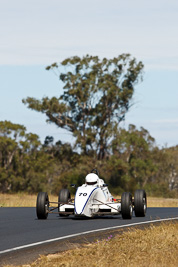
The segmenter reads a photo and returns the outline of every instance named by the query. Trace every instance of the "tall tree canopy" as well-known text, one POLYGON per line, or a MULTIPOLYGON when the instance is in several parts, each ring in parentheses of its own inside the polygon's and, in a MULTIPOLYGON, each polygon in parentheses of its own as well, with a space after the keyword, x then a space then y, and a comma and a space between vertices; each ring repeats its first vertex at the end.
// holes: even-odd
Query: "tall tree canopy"
POLYGON ((50 70, 59 70, 59 78, 64 84, 64 92, 59 98, 55 97, 49 98, 45 97, 40 100, 30 97, 23 99, 23 103, 27 104, 28 108, 44 113, 48 116, 48 121, 54 123, 60 127, 72 132, 76 139, 75 146, 79 146, 84 154, 95 153, 100 160, 105 157, 108 151, 108 146, 118 128, 120 122, 124 120, 126 113, 130 108, 135 86, 142 78, 142 74, 143 66, 142 62, 138 62, 128 54, 123 54, 111 59, 103 58, 102 60, 95 56, 91 56, 87 55, 82 58, 76 56, 66 59, 59 64, 55 63, 45 69, 50 70))

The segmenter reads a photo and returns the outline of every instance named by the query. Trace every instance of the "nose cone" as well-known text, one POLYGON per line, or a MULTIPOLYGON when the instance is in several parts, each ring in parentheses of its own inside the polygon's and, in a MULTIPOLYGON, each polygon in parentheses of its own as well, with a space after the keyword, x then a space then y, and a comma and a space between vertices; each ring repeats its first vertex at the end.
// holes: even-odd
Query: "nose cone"
POLYGON ((78 215, 83 215, 91 217, 91 202, 94 196, 96 191, 97 191, 97 187, 89 186, 85 186, 87 187, 79 187, 75 195, 75 204, 74 202, 75 210, 75 214, 78 215))

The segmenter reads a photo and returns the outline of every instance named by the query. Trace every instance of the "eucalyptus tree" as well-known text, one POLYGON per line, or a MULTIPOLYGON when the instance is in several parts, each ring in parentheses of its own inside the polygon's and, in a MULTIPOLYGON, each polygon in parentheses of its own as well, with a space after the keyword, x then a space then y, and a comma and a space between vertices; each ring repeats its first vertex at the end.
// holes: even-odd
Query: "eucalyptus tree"
POLYGON ((87 154, 94 153, 99 159, 103 159, 108 154, 108 147, 121 121, 125 120, 125 116, 132 104, 132 99, 134 92, 135 86, 142 78, 143 62, 138 62, 128 54, 123 54, 111 59, 104 58, 100 60, 98 56, 91 56, 87 55, 81 58, 77 56, 66 59, 59 64, 55 63, 45 69, 56 71, 64 85, 62 96, 49 98, 44 96, 41 100, 32 97, 28 97, 22 100, 24 104, 27 104, 28 108, 44 113, 47 117, 47 121, 54 123, 58 126, 71 132, 75 138, 75 147, 79 147, 83 154, 87 154))

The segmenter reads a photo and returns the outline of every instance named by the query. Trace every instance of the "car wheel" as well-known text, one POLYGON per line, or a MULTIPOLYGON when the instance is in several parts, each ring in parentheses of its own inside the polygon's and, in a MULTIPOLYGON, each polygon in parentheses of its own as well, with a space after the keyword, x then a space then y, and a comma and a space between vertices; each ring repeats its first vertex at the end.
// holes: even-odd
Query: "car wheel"
POLYGON ((134 206, 135 216, 138 217, 145 217, 147 208, 147 199, 145 190, 143 190, 139 189, 135 191, 134 196, 134 206))
POLYGON ((38 193, 36 205, 36 210, 37 218, 40 219, 47 219, 48 215, 49 205, 49 201, 48 194, 45 192, 42 192, 38 193))
POLYGON ((131 193, 127 192, 124 192, 121 197, 121 208, 122 218, 125 219, 130 219, 132 218, 133 208, 132 201, 132 197, 131 193))
MULTIPOLYGON (((62 189, 59 191, 58 202, 67 203, 68 203, 68 201, 71 197, 71 195, 68 189, 62 189)), ((66 217, 70 215, 59 214, 59 216, 64 217, 66 217)), ((58 211, 60 211, 60 205, 62 204, 58 204, 58 211)))

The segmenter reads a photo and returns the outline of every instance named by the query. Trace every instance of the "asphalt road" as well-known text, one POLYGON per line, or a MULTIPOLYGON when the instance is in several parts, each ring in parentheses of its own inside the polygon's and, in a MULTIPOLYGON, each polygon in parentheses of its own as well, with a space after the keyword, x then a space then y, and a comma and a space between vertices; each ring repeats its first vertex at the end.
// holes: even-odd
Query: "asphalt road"
MULTIPOLYGON (((105 228, 118 226, 122 227, 124 225, 155 220, 157 219, 172 218, 178 217, 178 208, 148 208, 147 211, 146 217, 140 218, 133 216, 132 220, 123 220, 120 215, 116 216, 109 216, 86 219, 77 219, 72 216, 66 218, 60 217, 56 214, 49 214, 48 219, 46 220, 38 220, 36 216, 36 208, 0 208, 0 261, 4 255, 8 256, 8 252, 4 253, 4 251, 10 249, 23 246, 30 244, 47 240, 66 236, 93 230, 105 228)), ((37 245, 34 250, 37 251, 37 245)))

